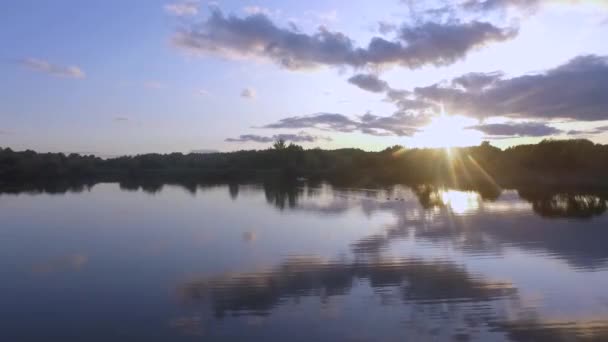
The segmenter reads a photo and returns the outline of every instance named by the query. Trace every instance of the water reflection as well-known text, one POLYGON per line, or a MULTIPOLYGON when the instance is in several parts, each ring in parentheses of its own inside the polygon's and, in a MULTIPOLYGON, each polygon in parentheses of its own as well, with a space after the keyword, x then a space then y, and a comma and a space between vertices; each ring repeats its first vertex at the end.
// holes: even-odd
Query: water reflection
POLYGON ((406 320, 406 327, 425 326, 424 332, 408 329, 400 333, 402 337, 445 340, 580 341, 604 341, 608 336, 608 314, 589 319, 560 320, 548 317, 534 305, 529 306, 520 297, 518 287, 513 282, 495 280, 470 272, 463 266, 448 259, 400 258, 389 257, 392 245, 404 241, 427 241, 446 250, 446 244, 465 253, 495 255, 507 254, 514 247, 543 257, 564 260, 576 270, 594 271, 605 270, 608 259, 608 249, 604 248, 608 233, 603 224, 590 225, 585 221, 558 220, 551 224, 534 214, 547 218, 587 218, 605 213, 606 200, 596 194, 575 194, 563 192, 537 192, 521 198, 514 190, 485 198, 477 192, 447 189, 431 186, 420 186, 411 191, 405 188, 358 190, 321 187, 278 187, 265 184, 264 189, 268 203, 280 209, 322 214, 342 215, 358 208, 369 216, 388 211, 396 220, 380 233, 370 234, 350 243, 353 259, 328 260, 316 258, 288 258, 278 266, 259 272, 234 274, 188 281, 179 288, 180 298, 190 305, 209 305, 216 318, 260 316, 268 316, 283 306, 315 297, 325 306, 335 298, 352 295, 366 286, 370 287, 377 302, 371 305, 403 305, 406 310, 416 312, 415 319, 406 320))
POLYGON ((475 211, 479 208, 479 204, 481 200, 480 195, 474 192, 470 191, 471 192, 452 190, 444 190, 439 195, 443 204, 447 206, 456 214, 464 214, 468 212, 475 211))
MULTIPOLYGON (((262 186, 267 202, 279 209, 298 209, 298 201, 304 197, 316 198, 329 189, 337 194, 362 195, 369 198, 403 201, 412 193, 416 196, 420 206, 425 209, 447 208, 457 216, 478 211, 481 206, 489 208, 495 202, 509 192, 495 187, 486 186, 477 188, 453 189, 431 184, 394 186, 381 189, 364 189, 330 188, 320 183, 276 182, 263 182, 262 186)), ((519 196, 515 200, 523 199, 532 205, 533 211, 541 216, 549 218, 589 218, 604 214, 608 206, 608 189, 569 189, 561 191, 551 188, 540 188, 532 186, 516 189, 519 196)), ((98 183, 92 182, 72 181, 74 182, 49 182, 4 186, 0 187, 0 194, 36 194, 41 193, 54 194, 77 193, 90 190, 98 183)), ((119 183, 121 191, 142 191, 149 194, 156 194, 162 191, 165 185, 177 186, 194 195, 199 191, 223 187, 217 183, 202 183, 194 181, 169 182, 161 179, 125 179, 119 183)), ((239 188, 243 185, 231 182, 227 187, 231 199, 236 200, 239 195, 239 188)), ((509 211, 509 207, 494 206, 498 210, 509 211)))
POLYGON ((356 281, 367 280, 373 289, 379 290, 385 287, 399 287, 401 292, 401 300, 405 302, 434 303, 490 301, 517 294, 511 283, 493 282, 480 279, 468 273, 464 268, 446 261, 437 261, 433 262, 414 259, 390 260, 376 260, 372 262, 325 261, 312 258, 297 258, 288 260, 274 269, 258 273, 231 275, 210 280, 190 281, 180 288, 181 297, 191 303, 210 299, 216 317, 222 317, 227 314, 236 315, 243 314, 266 315, 286 300, 309 296, 318 296, 324 302, 333 296, 346 295, 354 286, 356 281))
POLYGON ((509 340, 521 342, 567 342, 571 341, 590 342, 599 342, 608 341, 608 321, 602 321, 573 322, 569 321, 557 322, 548 321, 546 322, 539 318, 534 318, 526 320, 514 322, 502 322, 496 325, 496 331, 506 332, 509 340))
POLYGON ((607 199, 594 194, 584 193, 568 193, 534 192, 520 191, 521 197, 531 202, 533 206, 533 210, 540 215, 549 218, 589 218, 600 215, 605 213, 607 206, 607 199))
MULTIPOLYGON (((213 184, 124 181, 117 185, 70 184, 25 186, 23 192, 73 193, 73 196, 2 196, 4 221, 0 251, 19 252, 23 245, 27 276, 19 276, 9 257, 0 258, 0 271, 11 271, 0 294, 9 311, 0 312, 0 318, 13 323, 37 310, 36 304, 62 294, 60 311, 95 312, 96 307, 119 306, 130 316, 158 315, 141 326, 158 328, 160 319, 168 331, 153 332, 169 341, 189 337, 210 340, 288 340, 347 340, 352 337, 371 340, 441 340, 603 341, 608 339, 608 305, 601 304, 608 281, 607 191, 599 189, 554 189, 531 188, 511 190, 448 188, 438 185, 393 186, 373 189, 335 188, 327 184, 269 182, 260 184, 213 184), (138 254, 135 247, 162 241, 163 253, 138 254), (40 264, 41 254, 58 256, 40 264), (70 297, 75 289, 81 290, 79 300, 70 297), (200 245, 201 235, 214 242, 200 245), (13 292, 30 295, 14 300, 13 292), (38 284, 27 283, 33 277, 38 284)), ((18 187, 0 193, 20 193, 18 187)))
POLYGON ((35 274, 44 275, 58 272, 71 271, 77 271, 81 269, 88 262, 88 258, 86 255, 76 254, 68 255, 56 258, 50 260, 42 263, 35 264, 32 268, 32 272, 35 274))

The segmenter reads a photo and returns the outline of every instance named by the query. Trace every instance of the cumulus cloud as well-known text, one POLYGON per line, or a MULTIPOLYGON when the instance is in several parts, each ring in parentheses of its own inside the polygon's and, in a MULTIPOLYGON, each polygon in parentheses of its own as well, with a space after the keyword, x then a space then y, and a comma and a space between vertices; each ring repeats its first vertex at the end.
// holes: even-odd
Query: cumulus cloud
POLYGON ((372 92, 384 92, 388 87, 388 83, 378 78, 378 76, 370 74, 357 74, 348 79, 348 82, 355 85, 360 88, 372 92))
POLYGON ((364 67, 396 64, 411 68, 417 68, 428 64, 439 65, 450 64, 466 56, 468 52, 492 42, 498 42, 513 38, 517 33, 517 28, 501 28, 489 23, 477 21, 467 22, 452 21, 445 23, 428 22, 415 25, 404 25, 396 31, 394 39, 390 40, 380 37, 373 37, 366 47, 359 47, 348 35, 321 27, 314 34, 306 34, 291 28, 278 27, 263 12, 241 18, 233 15, 226 16, 219 9, 214 9, 208 18, 201 22, 182 29, 175 33, 172 41, 176 46, 201 55, 214 55, 230 58, 256 57, 272 61, 287 69, 303 69, 324 66, 345 67, 364 67))
POLYGON ((164 5, 164 10, 169 14, 177 16, 193 16, 198 14, 199 6, 199 1, 185 1, 181 2, 176 2, 164 5))
POLYGON ((351 77, 348 81, 368 91, 385 93, 385 100, 394 104, 398 110, 390 116, 378 116, 370 113, 357 117, 350 117, 335 113, 318 113, 310 115, 288 117, 262 127, 276 129, 303 129, 312 128, 336 132, 358 132, 374 135, 410 136, 422 129, 435 116, 443 110, 448 114, 457 114, 479 119, 502 117, 529 120, 525 122, 516 121, 498 124, 482 124, 470 127, 491 136, 501 137, 512 136, 547 136, 560 133, 577 134, 598 134, 604 132, 603 127, 593 130, 564 132, 548 124, 553 120, 595 121, 608 120, 608 97, 604 94, 608 86, 608 57, 589 55, 575 58, 562 65, 541 73, 508 78, 501 72, 481 73, 468 73, 450 80, 411 90, 395 89, 376 76, 362 74, 351 77))
POLYGON ((280 121, 263 126, 262 128, 283 129, 297 129, 312 128, 329 131, 346 133, 357 132, 379 136, 393 135, 398 136, 410 136, 417 132, 419 127, 428 123, 431 117, 424 115, 412 115, 402 112, 398 112, 390 116, 379 116, 369 113, 367 113, 355 119, 351 118, 342 114, 332 113, 319 113, 303 116, 295 116, 282 119, 280 121))
POLYGON ((75 66, 65 66, 53 64, 47 61, 39 59, 27 57, 22 59, 18 62, 23 66, 29 69, 59 77, 81 79, 85 77, 85 73, 79 67, 75 66))
POLYGON ((264 136, 251 134, 241 135, 237 138, 228 138, 224 141, 231 142, 245 142, 268 143, 273 142, 280 139, 290 142, 308 142, 327 141, 331 141, 332 139, 328 137, 322 136, 311 135, 305 132, 300 132, 297 134, 278 134, 270 136, 264 136))
POLYGON ((255 89, 251 88, 246 88, 241 91, 240 96, 247 99, 253 99, 257 97, 255 89))
POLYGON ((469 127, 467 128, 479 131, 491 137, 539 137, 552 135, 562 133, 562 131, 554 127, 549 126, 545 123, 531 122, 511 122, 507 123, 482 124, 469 127))
POLYGON ((474 86, 463 87, 463 82, 456 78, 449 86, 438 84, 414 89, 413 96, 417 100, 444 105, 448 113, 458 113, 480 118, 496 116, 542 119, 568 119, 586 121, 592 121, 608 119, 608 98, 604 92, 608 87, 608 56, 587 55, 577 57, 562 65, 539 74, 531 74, 507 79, 500 73, 484 74, 475 74, 478 81, 472 82, 474 86))

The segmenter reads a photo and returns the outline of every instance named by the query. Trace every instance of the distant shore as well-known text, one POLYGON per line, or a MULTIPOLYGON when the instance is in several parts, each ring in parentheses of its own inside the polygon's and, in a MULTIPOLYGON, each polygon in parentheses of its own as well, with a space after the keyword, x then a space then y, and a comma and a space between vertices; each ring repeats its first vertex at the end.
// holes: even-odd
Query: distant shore
POLYGON ((340 149, 336 150, 304 149, 300 146, 292 144, 270 149, 207 154, 191 153, 151 154, 103 159, 90 155, 51 153, 37 153, 32 150, 17 152, 7 148, 0 149, 0 187, 9 187, 14 184, 32 183, 48 181, 73 180, 96 182, 105 181, 151 180, 177 182, 232 182, 274 180, 293 180, 304 178, 315 181, 327 181, 333 184, 355 186, 432 183, 464 188, 511 187, 526 184, 549 186, 608 186, 608 179, 605 175, 608 168, 608 145, 595 144, 587 140, 548 140, 532 145, 521 145, 502 150, 485 143, 474 147, 442 149, 409 149, 396 145, 379 152, 368 152, 357 149, 340 149))

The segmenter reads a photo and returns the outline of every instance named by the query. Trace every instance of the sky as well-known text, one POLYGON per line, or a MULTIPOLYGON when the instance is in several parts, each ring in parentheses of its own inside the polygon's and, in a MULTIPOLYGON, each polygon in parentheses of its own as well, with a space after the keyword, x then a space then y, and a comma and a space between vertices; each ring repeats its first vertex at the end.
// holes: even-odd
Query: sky
POLYGON ((268 148, 278 137, 308 148, 358 148, 377 151, 396 144, 408 147, 428 147, 477 145, 486 139, 498 148, 553 139, 586 138, 598 143, 608 143, 608 0, 437 0, 231 1, 108 0, 102 1, 57 0, 53 1, 16 0, 3 2, 0 59, 0 146, 20 150, 94 154, 104 156, 157 152, 224 151, 268 148))

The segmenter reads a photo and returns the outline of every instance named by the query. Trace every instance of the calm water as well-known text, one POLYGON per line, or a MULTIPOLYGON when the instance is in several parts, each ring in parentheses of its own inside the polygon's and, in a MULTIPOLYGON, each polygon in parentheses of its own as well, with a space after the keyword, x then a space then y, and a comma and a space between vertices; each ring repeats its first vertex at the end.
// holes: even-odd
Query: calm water
POLYGON ((373 189, 333 189, 328 186, 277 187, 268 185, 185 187, 167 185, 143 189, 115 184, 98 184, 81 192, 1 194, 0 204, 0 341, 445 341, 608 341, 608 215, 604 215, 606 200, 591 193, 519 193, 511 189, 482 198, 478 193, 438 189, 433 187, 373 189))

